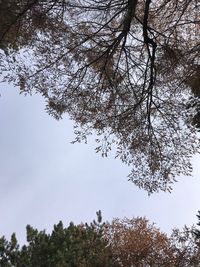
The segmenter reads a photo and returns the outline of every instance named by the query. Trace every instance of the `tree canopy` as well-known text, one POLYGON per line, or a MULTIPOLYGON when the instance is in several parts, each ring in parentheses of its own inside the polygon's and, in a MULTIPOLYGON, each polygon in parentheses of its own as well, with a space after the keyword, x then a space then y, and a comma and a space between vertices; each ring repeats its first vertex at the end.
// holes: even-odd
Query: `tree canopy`
POLYGON ((200 247, 197 243, 194 234, 194 226, 190 228, 185 226, 182 230, 177 229, 173 229, 171 234, 168 236, 153 224, 150 223, 149 220, 144 217, 137 217, 131 219, 125 218, 121 220, 119 219, 114 219, 107 229, 107 236, 110 241, 110 244, 113 255, 118 259, 120 266, 147 267, 196 267, 200 266, 200 247))
POLYGON ((47 111, 58 120, 66 112, 75 123, 75 141, 85 141, 89 135, 95 132, 97 136, 96 140, 98 144, 96 150, 106 156, 112 148, 116 148, 116 156, 132 167, 129 179, 139 187, 146 189, 149 193, 160 190, 171 190, 171 184, 175 181, 175 177, 180 174, 189 175, 192 169, 190 161, 191 157, 200 150, 195 126, 199 125, 200 103, 199 105, 200 90, 199 39, 200 23, 198 15, 200 8, 198 0, 161 0, 157 1, 151 0, 83 0, 52 0, 48 1, 36 0, 0 0, 0 46, 1 50, 0 67, 4 80, 11 82, 19 86, 22 93, 40 92, 45 98, 47 103, 47 111))
POLYGON ((69 226, 65 228, 61 222, 54 226, 52 233, 48 234, 44 231, 39 231, 28 225, 26 229, 27 231, 27 244, 21 247, 18 245, 15 234, 13 234, 10 241, 7 241, 4 236, 0 240, 0 266, 3 267, 58 267, 108 267, 117 266, 117 264, 113 266, 114 260, 112 257, 111 251, 109 246, 103 235, 103 229, 104 225, 101 221, 101 213, 97 212, 98 220, 88 224, 88 223, 75 225, 72 221, 69 226))
POLYGON ((0 267, 85 267, 174 267, 200 267, 200 245, 196 240, 194 234, 194 228, 190 228, 186 227, 182 230, 174 229, 169 237, 159 230, 155 225, 150 223, 146 218, 138 217, 130 219, 126 218, 122 219, 115 219, 110 223, 102 223, 100 211, 98 214, 98 219, 89 224, 88 223, 75 225, 72 221, 68 227, 64 227, 62 221, 54 226, 52 232, 48 234, 44 231, 39 231, 28 225, 27 228, 27 244, 22 246, 18 244, 15 234, 12 235, 10 241, 6 240, 4 236, 0 238, 0 267))

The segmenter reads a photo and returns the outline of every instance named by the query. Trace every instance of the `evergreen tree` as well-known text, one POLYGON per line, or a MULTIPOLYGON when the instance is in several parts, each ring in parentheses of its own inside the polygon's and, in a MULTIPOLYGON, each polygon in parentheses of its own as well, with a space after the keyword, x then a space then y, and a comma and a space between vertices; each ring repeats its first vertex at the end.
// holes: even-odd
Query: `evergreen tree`
POLYGON ((67 267, 105 267, 118 266, 115 262, 108 244, 104 237, 103 232, 104 223, 101 220, 101 213, 97 212, 98 220, 88 224, 88 223, 77 225, 71 222, 67 228, 64 227, 62 222, 59 222, 54 228, 51 234, 48 234, 44 231, 39 231, 33 228, 29 224, 27 227, 27 240, 28 244, 20 248, 14 235, 12 235, 11 240, 7 241, 3 236, 0 240, 0 266, 3 267, 67 267))

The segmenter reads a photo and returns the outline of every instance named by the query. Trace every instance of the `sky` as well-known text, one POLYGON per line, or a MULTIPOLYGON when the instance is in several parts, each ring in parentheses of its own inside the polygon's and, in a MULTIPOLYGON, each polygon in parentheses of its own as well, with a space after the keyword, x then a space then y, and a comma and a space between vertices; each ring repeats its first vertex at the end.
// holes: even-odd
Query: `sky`
POLYGON ((87 144, 70 144, 73 139, 73 123, 67 118, 57 121, 45 112, 45 103, 41 96, 37 95, 28 96, 20 95, 17 87, 0 83, 0 209, 1 218, 0 225, 0 236, 4 235, 8 240, 14 231, 21 245, 26 241, 25 228, 28 223, 36 228, 50 232, 54 224, 62 220, 66 227, 71 220, 76 223, 89 222, 96 218, 96 211, 101 210, 104 221, 110 221, 116 217, 122 218, 127 217, 145 216, 164 232, 170 233, 171 229, 176 227, 182 228, 185 224, 189 226, 197 223, 196 215, 200 207, 200 155, 195 156, 193 160, 193 177, 178 177, 179 182, 174 184, 172 193, 156 193, 150 196, 143 190, 138 189, 134 184, 128 181, 127 176, 130 171, 129 167, 122 164, 120 160, 111 157, 103 158, 94 151, 95 147, 94 138, 90 138, 87 144))

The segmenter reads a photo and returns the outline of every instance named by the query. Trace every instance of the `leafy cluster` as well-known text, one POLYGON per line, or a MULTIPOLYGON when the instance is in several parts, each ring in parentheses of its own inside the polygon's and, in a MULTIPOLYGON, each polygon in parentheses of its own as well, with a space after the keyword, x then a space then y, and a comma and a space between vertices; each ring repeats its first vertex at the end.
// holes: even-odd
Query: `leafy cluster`
POLYGON ((1 56, 0 63, 2 73, 6 73, 3 78, 20 86, 21 92, 39 92, 44 96, 47 102, 47 111, 58 120, 65 112, 75 121, 75 141, 86 140, 88 135, 95 130, 98 136, 97 140, 98 144, 97 150, 105 157, 113 146, 117 147, 115 155, 133 168, 128 178, 139 187, 146 189, 149 193, 160 190, 171 190, 171 183, 175 182, 175 177, 180 174, 189 175, 192 170, 190 160, 192 155, 199 151, 199 143, 194 125, 198 126, 199 120, 199 79, 200 75, 199 60, 199 21, 198 17, 199 5, 198 1, 155 0, 103 0, 99 1, 91 0, 56 0, 46 1, 38 0, 24 1, 8 1, 4 0, 0 2, 2 12, 8 9, 5 22, 0 21, 1 34, 0 39, 1 56))

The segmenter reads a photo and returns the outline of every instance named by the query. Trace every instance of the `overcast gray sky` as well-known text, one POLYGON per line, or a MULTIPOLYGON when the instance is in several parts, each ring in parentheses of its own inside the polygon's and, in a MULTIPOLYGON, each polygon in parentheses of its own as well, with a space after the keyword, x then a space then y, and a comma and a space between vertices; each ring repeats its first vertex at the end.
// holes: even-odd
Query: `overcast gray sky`
POLYGON ((4 84, 0 84, 0 123, 1 127, 0 138, 0 212, 1 216, 0 229, 0 236, 4 235, 8 238, 15 231, 20 242, 25 242, 25 227, 28 223, 41 230, 51 231, 53 225, 61 219, 66 226, 71 220, 77 223, 94 220, 97 210, 102 210, 104 220, 110 220, 114 217, 120 217, 145 216, 163 230, 169 233, 172 227, 182 227, 186 224, 190 225, 197 222, 196 215, 200 207, 200 157, 196 156, 193 161, 194 168, 193 177, 180 177, 179 182, 174 185, 173 193, 158 193, 149 197, 145 191, 139 189, 126 179, 130 169, 117 160, 110 158, 103 158, 94 152, 95 144, 92 138, 87 145, 83 144, 69 144, 73 139, 73 130, 72 123, 67 119, 57 121, 45 113, 45 103, 39 95, 27 96, 19 95, 18 89, 4 84))

